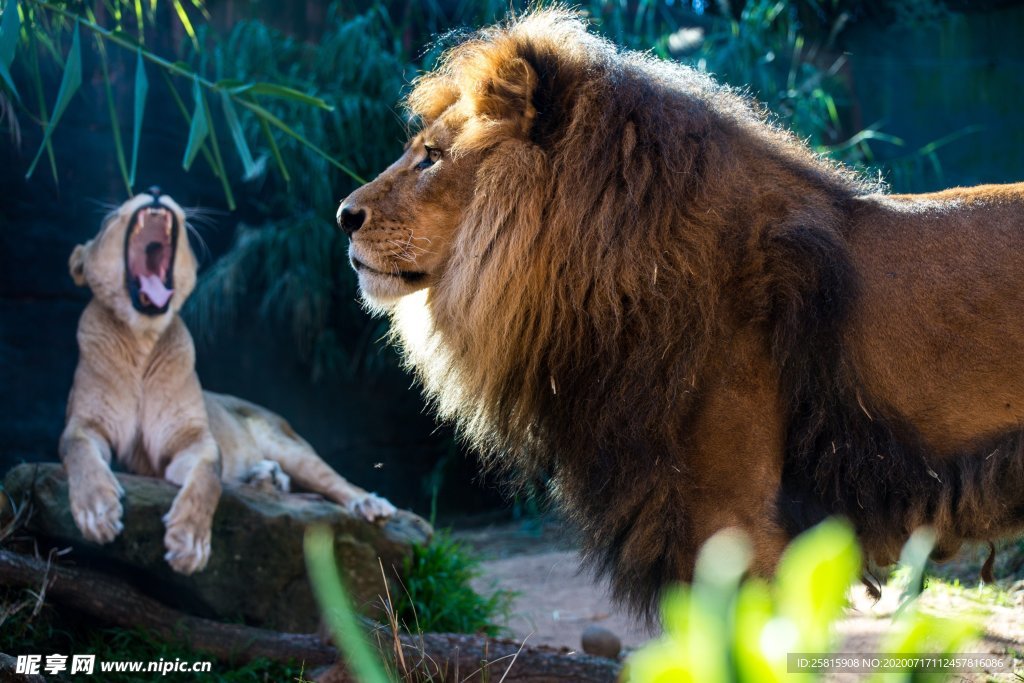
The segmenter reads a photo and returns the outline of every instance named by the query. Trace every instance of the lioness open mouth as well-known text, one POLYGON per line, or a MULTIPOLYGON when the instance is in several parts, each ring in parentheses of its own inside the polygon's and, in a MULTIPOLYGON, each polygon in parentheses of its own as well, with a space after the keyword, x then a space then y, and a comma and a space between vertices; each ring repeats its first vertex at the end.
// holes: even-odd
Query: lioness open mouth
POLYGON ((177 220, 172 211, 160 204, 157 198, 153 203, 138 209, 132 218, 125 240, 125 262, 126 286, 135 309, 144 315, 160 315, 166 312, 173 293, 173 265, 178 236, 177 220))

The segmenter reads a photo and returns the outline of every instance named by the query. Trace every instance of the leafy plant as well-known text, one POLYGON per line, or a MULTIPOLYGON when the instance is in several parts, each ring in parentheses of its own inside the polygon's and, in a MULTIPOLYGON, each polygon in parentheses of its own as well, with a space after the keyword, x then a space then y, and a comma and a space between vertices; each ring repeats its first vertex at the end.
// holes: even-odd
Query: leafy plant
POLYGON ((484 633, 491 636, 498 635, 502 629, 496 622, 509 613, 515 594, 505 590, 497 590, 487 597, 477 593, 470 583, 480 575, 479 560, 447 532, 438 532, 428 544, 414 547, 412 556, 404 564, 404 592, 396 599, 395 610, 399 623, 420 632, 484 633))
MULTIPOLYGON (((751 558, 748 539, 730 531, 714 536, 700 552, 693 585, 676 589, 663 601, 664 636, 640 649, 627 660, 626 678, 633 683, 667 681, 711 683, 783 681, 787 677, 790 653, 828 654, 835 645, 832 624, 843 613, 847 591, 860 573, 861 557, 853 530, 844 521, 828 520, 798 537, 784 553, 773 583, 759 579, 741 580, 751 558)), ((882 644, 881 651, 898 655, 926 652, 940 654, 956 653, 980 632, 971 621, 942 619, 922 613, 915 604, 908 603, 882 644)), ((904 561, 915 563, 910 575, 919 576, 931 544, 926 537, 916 536, 904 551, 904 561)), ((910 670, 897 674, 885 674, 885 681, 917 681, 918 673, 910 670)), ((906 599, 913 600, 917 592, 912 590, 906 599)), ((807 680, 823 680, 814 676, 802 676, 807 680)))
POLYGON ((55 182, 59 181, 52 142, 53 133, 82 83, 83 31, 93 36, 103 76, 118 165, 126 191, 131 194, 135 185, 139 144, 149 90, 148 64, 160 74, 182 115, 190 133, 181 164, 187 171, 200 154, 221 181, 228 206, 233 209, 235 203, 213 112, 217 110, 248 178, 257 174, 260 169, 243 130, 239 112, 244 112, 255 121, 283 177, 288 178, 288 170, 281 156, 277 136, 289 138, 339 170, 359 178, 349 167, 332 157, 266 107, 271 100, 282 100, 313 110, 332 111, 332 106, 323 100, 287 86, 271 82, 222 79, 213 82, 184 63, 160 56, 145 46, 145 28, 155 25, 159 5, 170 6, 197 51, 201 42, 189 12, 206 12, 202 0, 191 0, 191 11, 179 0, 96 0, 92 2, 67 2, 40 0, 6 0, 0 20, 0 95, 14 102, 18 113, 41 126, 41 144, 25 175, 31 178, 45 152, 55 182), (120 121, 112 91, 108 46, 114 46, 134 56, 135 67, 131 156, 126 155, 120 131, 120 121), (53 105, 48 107, 43 85, 41 59, 57 64, 63 74, 53 105), (11 69, 19 50, 25 54, 20 62, 26 71, 36 100, 34 112, 23 98, 11 69), (184 80, 192 103, 188 108, 173 79, 184 80), (102 24, 99 15, 110 15, 112 26, 102 24))

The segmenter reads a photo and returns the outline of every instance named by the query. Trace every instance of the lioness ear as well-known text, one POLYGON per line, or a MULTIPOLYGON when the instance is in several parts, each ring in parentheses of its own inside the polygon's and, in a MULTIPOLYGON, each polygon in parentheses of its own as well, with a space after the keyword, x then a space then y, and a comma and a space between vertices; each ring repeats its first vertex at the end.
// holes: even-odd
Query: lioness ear
POLYGON ((477 113, 486 117, 508 121, 521 133, 527 133, 537 113, 532 101, 538 78, 534 69, 523 58, 512 58, 494 67, 483 81, 483 87, 474 100, 477 113))
POLYGON ((80 287, 87 286, 84 270, 84 263, 87 245, 77 245, 70 255, 68 264, 70 274, 75 284, 80 287))

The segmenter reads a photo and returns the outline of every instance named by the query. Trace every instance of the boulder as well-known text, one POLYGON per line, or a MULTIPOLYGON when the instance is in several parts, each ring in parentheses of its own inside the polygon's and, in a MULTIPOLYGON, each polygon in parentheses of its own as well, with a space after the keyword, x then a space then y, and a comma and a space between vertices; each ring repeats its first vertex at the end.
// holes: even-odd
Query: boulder
POLYGON ((324 524, 333 529, 338 567, 355 604, 367 614, 376 617, 384 587, 381 564, 394 592, 406 557, 410 556, 414 545, 426 543, 433 533, 429 524, 417 515, 402 510, 385 523, 370 523, 325 500, 309 496, 263 492, 245 486, 225 487, 213 523, 210 562, 206 569, 189 577, 175 573, 163 559, 163 517, 179 488, 160 479, 117 473, 124 490, 124 530, 113 543, 102 546, 84 540, 70 514, 67 479, 61 464, 22 464, 9 471, 3 483, 9 497, 18 505, 31 504, 26 530, 48 544, 75 549, 70 558, 79 564, 112 573, 172 607, 206 618, 236 621, 280 631, 305 632, 315 631, 320 617, 306 575, 303 551, 304 531, 311 525, 324 524))

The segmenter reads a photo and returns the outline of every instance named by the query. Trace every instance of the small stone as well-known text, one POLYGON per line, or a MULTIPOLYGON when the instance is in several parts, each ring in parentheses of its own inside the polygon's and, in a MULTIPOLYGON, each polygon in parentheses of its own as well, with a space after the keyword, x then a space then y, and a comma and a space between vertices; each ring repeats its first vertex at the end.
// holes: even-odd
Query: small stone
POLYGON ((616 660, 621 652, 621 640, 615 633, 603 627, 591 624, 584 629, 581 637, 583 650, 588 654, 616 660))

